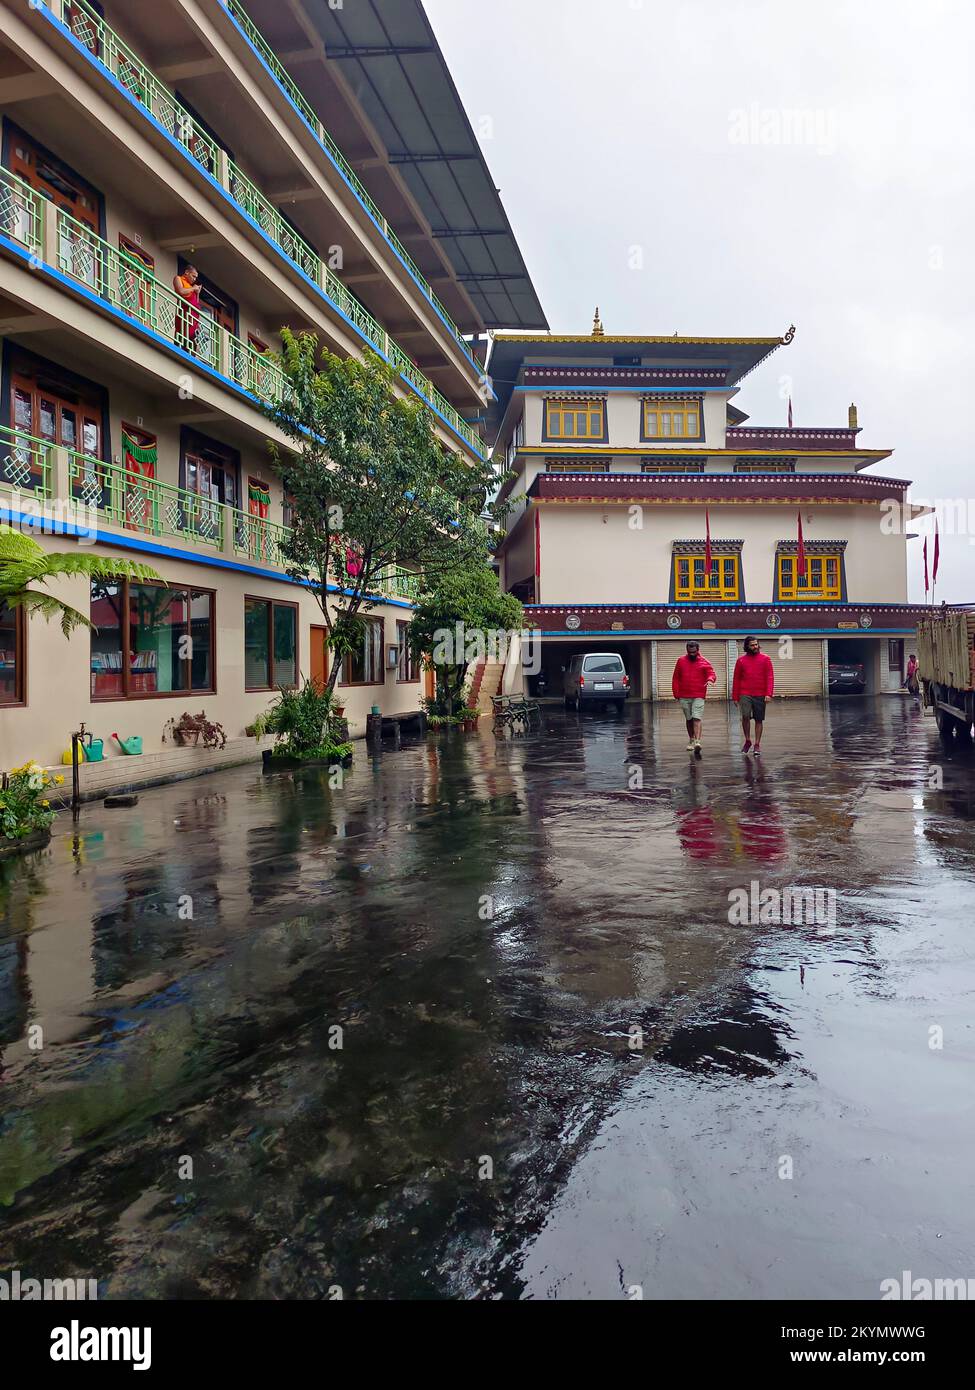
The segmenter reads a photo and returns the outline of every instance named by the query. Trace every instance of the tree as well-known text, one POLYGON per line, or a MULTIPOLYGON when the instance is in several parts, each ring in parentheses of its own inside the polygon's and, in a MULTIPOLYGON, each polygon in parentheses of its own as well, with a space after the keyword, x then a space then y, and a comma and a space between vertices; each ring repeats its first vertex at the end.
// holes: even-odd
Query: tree
POLYGON ((51 579, 83 575, 93 579, 127 577, 138 580, 159 580, 158 574, 147 565, 87 553, 81 550, 65 553, 47 553, 32 537, 6 525, 0 525, 0 604, 10 608, 23 608, 29 616, 40 615, 47 620, 58 617, 63 634, 68 637, 76 627, 93 628, 88 617, 56 597, 29 587, 33 583, 47 584, 51 579))
POLYGON ((452 570, 441 577, 435 588, 421 595, 409 627, 408 639, 415 654, 424 657, 436 672, 438 710, 453 715, 457 703, 461 700, 467 669, 473 661, 484 658, 499 633, 507 637, 523 627, 523 607, 513 595, 502 592, 496 574, 484 563, 465 570, 452 570))
POLYGON ((315 335, 284 330, 279 360, 286 381, 281 401, 266 407, 269 416, 294 444, 288 453, 271 446, 275 465, 292 508, 292 529, 282 545, 287 572, 312 592, 321 608, 333 657, 327 689, 333 691, 342 656, 362 643, 362 617, 379 602, 389 568, 405 563, 416 572, 419 587, 431 587, 444 575, 485 563, 488 537, 481 513, 498 480, 492 463, 462 459, 445 448, 434 433, 430 410, 420 401, 395 396, 396 372, 374 353, 342 359, 321 348, 315 335))

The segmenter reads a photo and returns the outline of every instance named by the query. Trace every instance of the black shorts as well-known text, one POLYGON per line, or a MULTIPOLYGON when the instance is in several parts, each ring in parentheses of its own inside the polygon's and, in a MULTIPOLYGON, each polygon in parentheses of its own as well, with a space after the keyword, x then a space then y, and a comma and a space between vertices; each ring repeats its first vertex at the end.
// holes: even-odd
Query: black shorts
POLYGON ((742 719, 753 719, 764 723, 766 711, 766 697, 760 697, 748 695, 742 695, 739 699, 739 708, 742 719))

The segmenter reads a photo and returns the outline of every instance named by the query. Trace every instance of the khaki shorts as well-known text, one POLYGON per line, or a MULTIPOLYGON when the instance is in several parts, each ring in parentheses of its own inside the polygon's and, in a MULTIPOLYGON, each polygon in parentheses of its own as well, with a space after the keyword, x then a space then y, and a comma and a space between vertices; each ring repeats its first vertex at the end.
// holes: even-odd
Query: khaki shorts
POLYGON ((685 720, 699 720, 703 719, 705 707, 705 697, 692 698, 694 699, 681 698, 679 702, 682 710, 684 714, 685 720))

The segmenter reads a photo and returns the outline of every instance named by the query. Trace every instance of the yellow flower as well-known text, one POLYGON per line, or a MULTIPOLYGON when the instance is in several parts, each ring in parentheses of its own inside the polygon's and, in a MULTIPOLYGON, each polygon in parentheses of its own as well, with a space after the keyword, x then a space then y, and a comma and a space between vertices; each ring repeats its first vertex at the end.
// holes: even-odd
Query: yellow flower
POLYGON ((57 774, 54 779, 55 785, 62 785, 64 782, 64 776, 60 774, 57 774))
POLYGON ((50 807, 50 802, 46 799, 41 800, 41 805, 45 807, 50 807))

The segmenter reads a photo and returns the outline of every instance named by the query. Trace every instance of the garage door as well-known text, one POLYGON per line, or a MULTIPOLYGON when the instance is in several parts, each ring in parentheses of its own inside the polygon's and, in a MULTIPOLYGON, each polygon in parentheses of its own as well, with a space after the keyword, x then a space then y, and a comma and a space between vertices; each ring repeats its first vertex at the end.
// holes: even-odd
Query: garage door
MULTIPOLYGON (((672 699, 672 675, 677 659, 686 653, 686 639, 681 641, 659 641, 655 643, 656 650, 654 696, 658 699, 672 699)), ((702 640, 700 644, 702 654, 713 666, 717 676, 717 683, 709 689, 709 698, 727 699, 729 691, 727 652, 727 642, 723 640, 702 640)))
POLYGON ((774 640, 763 648, 773 660, 775 671, 775 692, 777 697, 823 697, 823 653, 824 643, 822 639, 796 639, 792 641, 791 658, 783 655, 778 649, 778 641, 774 640))

